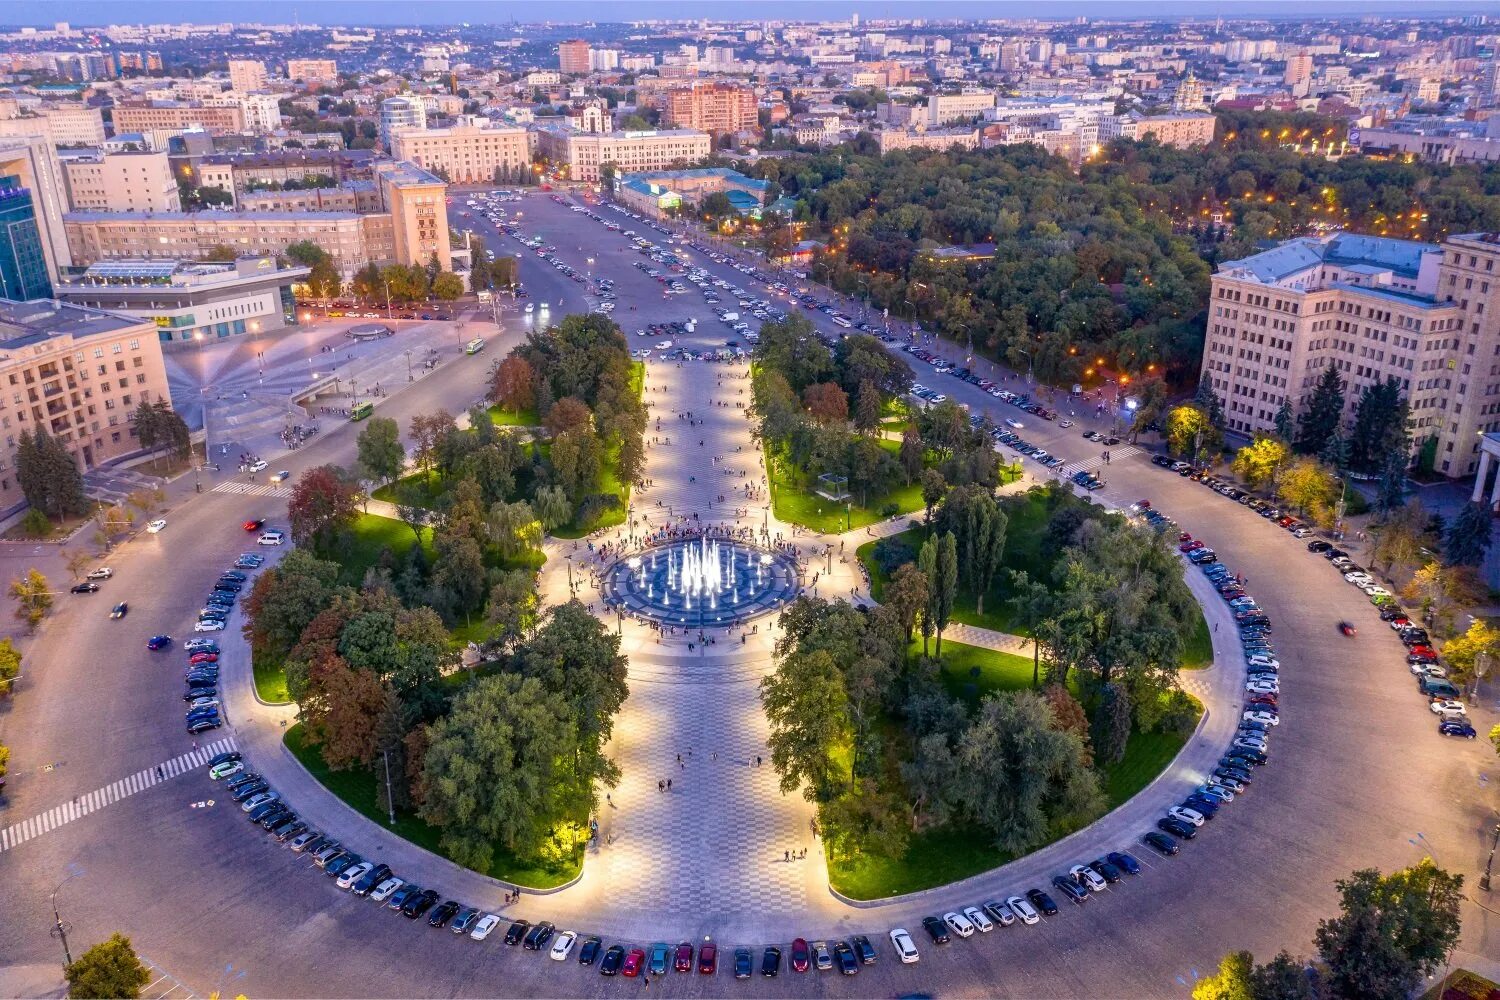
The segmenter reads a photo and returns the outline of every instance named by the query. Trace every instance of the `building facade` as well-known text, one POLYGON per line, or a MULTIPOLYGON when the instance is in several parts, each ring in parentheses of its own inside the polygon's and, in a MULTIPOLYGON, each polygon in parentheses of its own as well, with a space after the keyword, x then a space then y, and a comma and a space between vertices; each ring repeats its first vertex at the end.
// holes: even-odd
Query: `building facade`
POLYGON ((447 128, 402 131, 394 139, 393 156, 416 164, 429 171, 444 173, 453 184, 485 184, 494 182, 497 177, 513 179, 531 170, 531 142, 528 130, 518 127, 495 127, 469 123, 447 128))
POLYGON ((412 96, 397 96, 382 100, 380 107, 380 122, 379 131, 382 148, 392 152, 394 137, 400 130, 413 129, 426 129, 426 111, 424 102, 419 98, 412 96))
POLYGON ((267 83, 265 64, 257 60, 242 60, 232 59, 227 62, 231 90, 243 94, 266 89, 267 83))
POLYGON ((754 89, 746 85, 719 81, 697 81, 685 86, 668 89, 662 96, 663 122, 670 127, 696 129, 718 136, 758 127, 758 104, 754 89))
POLYGON ((946 150, 956 146, 969 151, 979 146, 979 132, 978 128, 966 129, 933 129, 929 130, 888 128, 875 131, 880 154, 907 149, 946 150))
POLYGON ((150 152, 124 152, 109 154, 91 154, 63 158, 62 165, 69 204, 72 210, 141 211, 177 211, 181 209, 180 192, 166 153, 150 152))
POLYGON ((238 105, 209 106, 175 101, 150 101, 117 103, 112 113, 115 134, 126 133, 177 132, 200 127, 215 135, 235 134, 244 131, 244 113, 238 105))
POLYGON ((399 161, 376 165, 376 180, 382 203, 391 218, 393 258, 396 262, 409 265, 426 265, 435 256, 443 270, 452 270, 453 264, 447 210, 446 185, 440 178, 412 163, 399 161))
POLYGON ((55 103, 44 105, 24 115, 19 110, 11 117, 0 116, 0 136, 42 135, 59 147, 94 147, 103 143, 106 138, 101 109, 78 104, 55 103))
POLYGON ((1245 259, 1221 264, 1212 278, 1210 312, 1201 378, 1210 380, 1224 404, 1230 430, 1246 435, 1273 430, 1275 414, 1285 399, 1296 415, 1304 411, 1318 377, 1331 362, 1346 382, 1346 418, 1350 420, 1363 389, 1392 377, 1398 380, 1410 406, 1409 427, 1417 459, 1440 474, 1457 479, 1477 472, 1480 434, 1500 429, 1500 295, 1500 234, 1452 236, 1439 245, 1338 233, 1322 239, 1301 238, 1245 259))
POLYGON ((231 263, 198 264, 171 261, 123 260, 94 264, 82 275, 57 284, 54 297, 65 303, 129 315, 152 324, 163 346, 197 345, 238 335, 269 333, 297 323, 293 286, 309 274, 308 267, 278 267, 273 257, 246 257, 231 263))
POLYGON ((41 136, 0 137, 0 228, 0 297, 22 300, 46 296, 52 283, 72 261, 62 219, 67 207, 65 187, 52 142, 41 136))
POLYGON ((707 133, 693 130, 668 130, 637 132, 621 131, 599 134, 582 133, 564 128, 544 128, 536 132, 538 151, 551 162, 555 170, 564 170, 572 180, 599 181, 601 165, 611 163, 619 174, 691 165, 707 157, 711 153, 712 139, 707 133))
POLYGON ((585 40, 574 39, 561 42, 558 47, 559 71, 562 75, 587 74, 591 71, 590 43, 585 40))
POLYGON ((293 82, 310 83, 325 83, 337 81, 338 76, 335 59, 288 59, 287 64, 287 78, 293 82))
POLYGON ((44 429, 68 448, 84 471, 140 450, 132 423, 134 409, 142 402, 171 401, 159 342, 154 325, 139 319, 45 300, 26 302, 0 300, 0 463, 0 517, 8 517, 25 509, 25 500, 16 475, 16 453, 21 432, 44 429))

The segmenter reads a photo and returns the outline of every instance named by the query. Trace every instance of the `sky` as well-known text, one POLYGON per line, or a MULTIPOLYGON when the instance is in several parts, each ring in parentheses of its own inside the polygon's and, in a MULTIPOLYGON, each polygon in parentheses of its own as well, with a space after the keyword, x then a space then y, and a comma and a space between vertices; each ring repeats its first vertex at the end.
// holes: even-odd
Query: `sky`
POLYGON ((82 26, 116 23, 215 22, 234 20, 280 23, 379 25, 533 22, 542 20, 542 11, 556 23, 664 18, 743 17, 752 10, 758 19, 843 20, 856 11, 864 20, 883 17, 974 18, 1024 17, 1171 18, 1252 17, 1299 18, 1311 13, 1316 16, 1374 14, 1437 17, 1445 14, 1498 13, 1495 0, 1323 0, 1310 7, 1306 0, 982 0, 759 0, 750 6, 721 0, 567 0, 541 5, 531 0, 422 0, 231 0, 219 3, 185 0, 34 0, 9 6, 0 16, 0 24, 48 26, 59 20, 82 26))

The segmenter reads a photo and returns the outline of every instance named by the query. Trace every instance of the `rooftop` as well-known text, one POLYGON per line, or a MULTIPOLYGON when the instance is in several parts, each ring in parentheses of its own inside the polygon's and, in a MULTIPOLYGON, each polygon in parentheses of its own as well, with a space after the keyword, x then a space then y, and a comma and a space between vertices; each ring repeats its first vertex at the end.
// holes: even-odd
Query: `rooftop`
POLYGON ((1351 268, 1359 267, 1389 270, 1412 279, 1419 274, 1422 257, 1437 250, 1435 244, 1339 232, 1325 238, 1306 237, 1290 240, 1273 248, 1240 260, 1223 262, 1219 268, 1224 271, 1244 271, 1263 282, 1280 281, 1324 262, 1351 268))
POLYGON ((233 221, 294 221, 310 219, 325 221, 359 220, 363 215, 355 212, 291 211, 240 212, 229 210, 207 210, 198 212, 186 212, 80 211, 63 213, 64 222, 146 222, 150 221, 179 222, 203 221, 208 222, 233 221))
POLYGON ((23 348, 55 336, 68 335, 76 338, 118 332, 141 326, 143 321, 137 318, 99 310, 65 304, 51 299, 43 299, 21 302, 0 298, 0 351, 23 348))
POLYGON ((445 186, 446 182, 432 173, 409 161, 404 160, 378 164, 376 169, 380 176, 397 185, 432 185, 445 186))

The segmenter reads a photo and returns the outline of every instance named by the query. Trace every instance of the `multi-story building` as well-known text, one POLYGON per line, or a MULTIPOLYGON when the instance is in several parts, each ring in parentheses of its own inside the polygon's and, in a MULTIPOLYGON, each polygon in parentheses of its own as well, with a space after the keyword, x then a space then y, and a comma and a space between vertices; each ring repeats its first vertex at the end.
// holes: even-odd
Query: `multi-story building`
POLYGON ((671 88, 663 93, 663 122, 669 126, 701 130, 717 136, 755 128, 758 124, 758 106, 754 88, 745 85, 718 81, 696 81, 685 86, 671 88))
POLYGON ((0 137, 0 297, 22 300, 49 296, 52 283, 72 261, 62 219, 67 206, 65 188, 52 143, 42 136, 0 137))
POLYGON ((935 93, 928 97, 927 104, 926 124, 931 128, 957 121, 965 121, 981 117, 996 106, 996 95, 992 92, 935 93))
POLYGON ((1297 96, 1303 96, 1307 94, 1310 84, 1313 68, 1313 57, 1304 51, 1288 56, 1282 81, 1297 96))
POLYGON ((479 184, 514 180, 531 169, 531 145, 528 130, 519 127, 491 126, 469 121, 444 129, 404 130, 394 137, 393 156, 416 164, 427 170, 444 175, 454 184, 479 184))
POLYGON ((1217 120, 1215 115, 1205 112, 1182 111, 1153 115, 1144 115, 1134 112, 1118 116, 1102 116, 1099 122, 1099 140, 1103 142, 1119 137, 1134 139, 1153 137, 1162 145, 1184 148, 1206 145, 1213 142, 1217 120))
POLYGON ((256 134, 263 134, 280 128, 282 124, 278 95, 267 93, 235 94, 233 103, 241 108, 246 130, 256 134))
POLYGON ((373 180, 350 180, 331 187, 299 188, 276 190, 264 189, 235 195, 235 207, 246 212, 348 212, 375 213, 383 211, 379 190, 373 180))
POLYGON ((71 258, 79 265, 118 260, 203 261, 218 247, 228 246, 239 254, 255 256, 283 254, 289 245, 306 240, 315 243, 328 253, 346 280, 367 263, 409 262, 411 254, 395 255, 393 217, 388 213, 362 214, 350 212, 254 212, 204 211, 192 213, 73 212, 63 218, 71 258))
POLYGON ((1296 415, 1304 411, 1319 376, 1333 363, 1346 383, 1346 419, 1351 419, 1364 389, 1394 376, 1411 406, 1409 427, 1418 457, 1441 474, 1455 478, 1475 473, 1481 432, 1500 429, 1500 325, 1494 313, 1500 306, 1500 237, 1490 234, 1450 237, 1440 245, 1339 233, 1328 237, 1296 239, 1250 257, 1221 264, 1212 277, 1210 311, 1201 377, 1210 381, 1224 403, 1229 430, 1247 435, 1274 430, 1275 415, 1285 400, 1296 415))
POLYGON ((311 84, 336 82, 338 76, 335 59, 288 59, 287 64, 287 76, 290 81, 311 84))
POLYGON ((379 131, 382 147, 389 152, 393 150, 393 143, 396 133, 408 129, 425 129, 427 120, 424 102, 418 97, 407 95, 387 98, 381 102, 379 131))
POLYGON ((757 215, 764 204, 770 188, 770 181, 752 178, 729 168, 700 168, 694 169, 625 174, 615 177, 615 194, 623 204, 656 217, 664 216, 668 209, 681 206, 684 202, 699 203, 710 193, 723 193, 737 212, 743 215, 757 215))
POLYGON ((384 206, 392 219, 392 247, 395 261, 409 265, 425 265, 435 257, 443 270, 451 270, 453 266, 446 203, 446 184, 437 176, 409 162, 396 161, 378 164, 375 169, 377 186, 384 206))
POLYGON ((591 70, 590 43, 585 40, 574 39, 561 42, 558 47, 559 71, 562 75, 588 74, 591 70))
POLYGON ((243 131, 245 126, 243 110, 237 105, 209 106, 175 101, 156 100, 144 102, 128 102, 117 104, 112 112, 115 133, 143 132, 179 132, 192 128, 202 128, 215 135, 235 134, 243 131))
POLYGON ((706 158, 711 153, 712 139, 706 132, 684 129, 633 132, 627 131, 593 134, 553 127, 540 129, 536 133, 538 151, 552 163, 554 169, 563 170, 573 180, 598 181, 602 164, 612 164, 618 173, 640 172, 690 165, 706 158))
POLYGON ((175 261, 125 260, 94 263, 83 274, 57 284, 54 298, 71 304, 125 314, 151 323, 162 345, 196 345, 238 335, 269 333, 297 323, 293 286, 309 274, 310 269, 298 266, 278 267, 274 257, 243 257, 232 263, 184 263, 175 261))
POLYGON ((61 442, 85 471, 141 450, 132 425, 134 409, 142 402, 171 401, 155 325, 136 318, 45 300, 22 302, 0 300, 0 492, 0 518, 8 518, 24 510, 26 503, 16 475, 16 453, 22 432, 43 429, 61 442))
POLYGON ((145 211, 177 211, 181 209, 180 192, 165 152, 122 152, 112 154, 90 153, 62 157, 62 164, 69 205, 74 210, 145 211))
POLYGON ((93 147, 105 142, 105 132, 101 109, 70 103, 51 103, 24 112, 18 107, 11 105, 12 115, 0 114, 0 136, 42 135, 59 147, 93 147))
POLYGON ((923 149, 946 150, 956 146, 969 151, 979 146, 979 132, 978 128, 960 129, 909 129, 887 128, 878 130, 874 134, 881 154, 904 149, 923 149))
POLYGON ((246 93, 265 90, 267 85, 267 76, 265 66, 261 61, 231 59, 228 63, 229 78, 232 90, 239 93, 246 93))
POLYGON ((201 187, 216 187, 238 196, 253 187, 287 184, 288 180, 301 183, 317 177, 327 177, 336 182, 373 178, 372 167, 376 154, 371 150, 286 149, 278 152, 241 154, 219 153, 173 157, 174 169, 181 174, 185 168, 201 187))

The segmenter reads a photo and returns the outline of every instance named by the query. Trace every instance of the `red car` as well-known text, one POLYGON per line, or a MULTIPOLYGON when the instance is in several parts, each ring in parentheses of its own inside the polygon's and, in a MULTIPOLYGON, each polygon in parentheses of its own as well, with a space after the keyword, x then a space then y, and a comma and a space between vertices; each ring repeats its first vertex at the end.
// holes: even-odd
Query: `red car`
POLYGON ((245 531, 250 532, 259 531, 265 524, 265 519, 251 519, 243 523, 242 527, 245 531))
POLYGON ((1429 659, 1436 661, 1438 656, 1437 652, 1431 647, 1424 645, 1419 645, 1409 648, 1409 656, 1415 656, 1429 659))
POLYGON ((699 949, 698 968, 699 974, 714 975, 716 971, 717 948, 714 942, 706 942, 699 949))
POLYGON ((188 661, 190 665, 194 665, 202 663, 216 663, 218 659, 218 654, 207 652, 197 652, 192 655, 188 661))
POLYGON ((636 977, 640 975, 645 961, 645 954, 642 949, 637 948, 629 950, 622 968, 622 974, 627 977, 636 977))
POLYGON ((808 971, 810 959, 810 951, 809 946, 805 939, 799 937, 792 942, 790 956, 790 966, 793 971, 801 973, 808 971))
POLYGON ((1356 629, 1352 624, 1346 621, 1341 621, 1339 624, 1339 628, 1343 635, 1351 637, 1356 636, 1356 629))
POLYGON ((674 959, 674 970, 681 973, 690 972, 693 966, 693 945, 688 942, 682 942, 676 947, 674 959))

